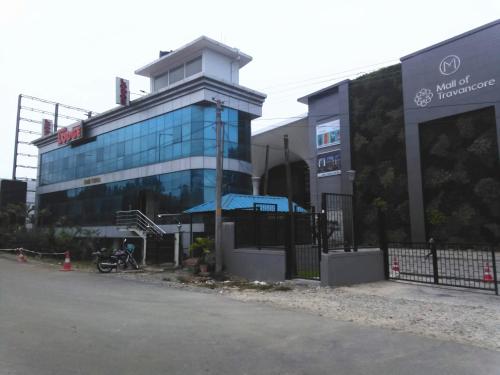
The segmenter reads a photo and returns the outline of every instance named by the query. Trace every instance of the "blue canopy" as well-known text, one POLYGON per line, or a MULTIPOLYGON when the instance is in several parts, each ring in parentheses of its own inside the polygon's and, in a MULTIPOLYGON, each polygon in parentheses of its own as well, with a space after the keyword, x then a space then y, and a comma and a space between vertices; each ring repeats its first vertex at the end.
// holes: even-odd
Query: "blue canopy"
MULTIPOLYGON (((253 209, 255 203, 261 211, 275 211, 275 209, 279 212, 288 212, 288 199, 284 197, 272 196, 246 195, 242 194, 227 194, 222 197, 222 210, 253 209)), ((215 211, 215 201, 211 201, 191 208, 183 212, 185 213, 198 213, 215 211)), ((295 212, 306 212, 306 210, 295 203, 293 203, 293 208, 295 212)))

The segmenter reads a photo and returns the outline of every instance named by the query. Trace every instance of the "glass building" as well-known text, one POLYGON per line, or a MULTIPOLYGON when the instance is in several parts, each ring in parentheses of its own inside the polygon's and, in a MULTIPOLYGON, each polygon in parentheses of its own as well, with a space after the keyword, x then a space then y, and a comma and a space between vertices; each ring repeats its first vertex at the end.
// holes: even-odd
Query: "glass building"
MULTIPOLYGON (((78 137, 65 143, 63 137, 54 133, 34 142, 39 148, 39 185, 37 189, 37 206, 42 215, 42 224, 60 223, 98 227, 114 226, 115 212, 122 210, 139 210, 151 218, 160 213, 177 213, 190 207, 215 199, 216 107, 213 99, 223 100, 222 120, 224 132, 223 193, 236 193, 251 194, 251 120, 261 115, 261 109, 265 95, 239 85, 239 70, 252 59, 239 50, 223 45, 204 36, 135 71, 140 75, 150 78, 152 93, 123 106, 91 118, 78 125, 78 137)), ((65 134, 74 134, 74 129, 64 129, 65 134)))

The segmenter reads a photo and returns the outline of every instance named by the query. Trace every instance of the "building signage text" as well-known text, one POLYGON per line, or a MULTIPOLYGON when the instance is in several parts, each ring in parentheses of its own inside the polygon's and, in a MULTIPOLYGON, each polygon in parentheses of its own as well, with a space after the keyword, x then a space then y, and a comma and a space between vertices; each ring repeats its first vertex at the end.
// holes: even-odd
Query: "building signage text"
POLYGON ((130 103, 130 96, 129 81, 125 79, 118 77, 116 77, 115 88, 116 104, 118 104, 124 106, 128 106, 130 103))
POLYGON ((57 136, 57 140, 59 145, 67 144, 68 143, 81 138, 83 137, 83 131, 82 124, 79 124, 70 130, 67 128, 62 128, 58 131, 57 136))
POLYGON ((101 178, 99 177, 91 177, 93 178, 88 178, 83 180, 83 184, 85 185, 96 184, 101 182, 101 178))
POLYGON ((42 122, 42 136, 46 136, 51 134, 52 132, 53 124, 52 120, 48 119, 43 119, 42 122))
MULTIPOLYGON (((426 107, 435 98, 438 100, 442 100, 474 92, 488 87, 495 86, 496 82, 496 78, 490 78, 477 81, 473 80, 470 74, 447 81, 437 83, 435 90, 427 88, 422 88, 415 94, 414 102, 420 107, 426 107)), ((459 70, 461 64, 459 56, 451 55, 444 58, 439 65, 439 70, 441 74, 446 76, 454 74, 459 70)))

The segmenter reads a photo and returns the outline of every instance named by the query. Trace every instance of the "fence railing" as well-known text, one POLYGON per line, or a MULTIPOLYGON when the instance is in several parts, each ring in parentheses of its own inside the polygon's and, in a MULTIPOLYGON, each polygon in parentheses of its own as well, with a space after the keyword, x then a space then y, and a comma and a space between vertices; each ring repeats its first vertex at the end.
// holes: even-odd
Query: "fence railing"
POLYGON ((226 220, 234 221, 235 225, 235 248, 248 247, 256 247, 260 249, 263 247, 272 247, 285 246, 287 225, 287 217, 286 213, 272 212, 264 212, 249 210, 247 211, 241 211, 226 220))
POLYGON ((435 284, 466 288, 480 289, 494 291, 498 296, 498 276, 497 271, 499 267, 498 260, 499 256, 498 249, 490 245, 476 244, 441 243, 387 243, 386 252, 386 276, 390 279, 402 280, 423 283, 435 284))
POLYGON ((147 234, 151 234, 161 236, 165 234, 165 231, 158 226, 150 219, 139 210, 132 210, 128 211, 120 211, 116 212, 116 225, 123 228, 139 230, 147 234))

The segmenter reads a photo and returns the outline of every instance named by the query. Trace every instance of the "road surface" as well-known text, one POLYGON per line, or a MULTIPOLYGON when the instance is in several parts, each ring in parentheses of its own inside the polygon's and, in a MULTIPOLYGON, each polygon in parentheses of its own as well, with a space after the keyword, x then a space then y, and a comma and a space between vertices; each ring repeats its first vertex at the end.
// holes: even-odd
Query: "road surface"
POLYGON ((30 263, 22 264, 0 255, 0 375, 135 374, 260 374, 364 374, 390 375, 395 374, 454 374, 497 374, 500 367, 500 352, 375 328, 365 327, 299 312, 283 310, 264 305, 238 302, 219 295, 167 288, 103 275, 79 272, 61 272, 51 267, 30 263))

